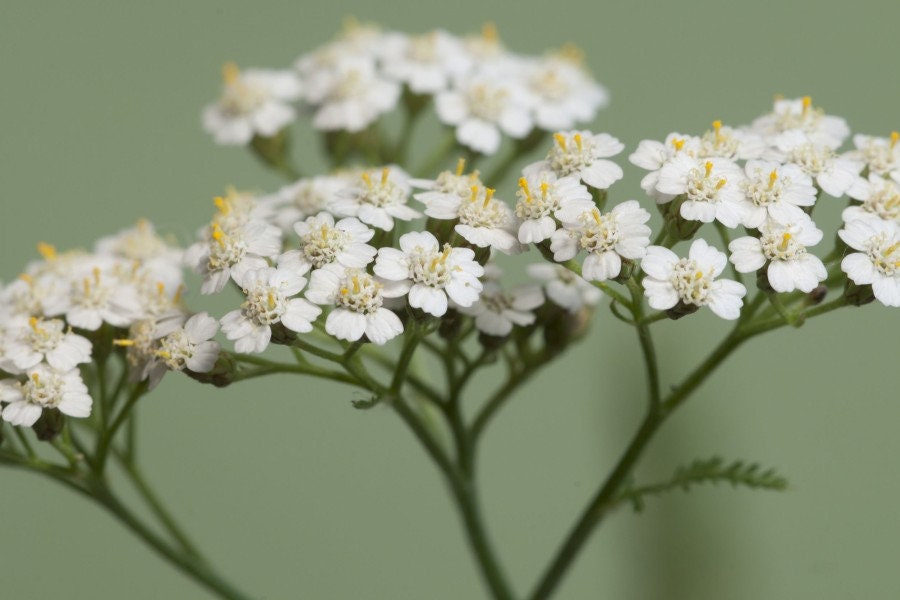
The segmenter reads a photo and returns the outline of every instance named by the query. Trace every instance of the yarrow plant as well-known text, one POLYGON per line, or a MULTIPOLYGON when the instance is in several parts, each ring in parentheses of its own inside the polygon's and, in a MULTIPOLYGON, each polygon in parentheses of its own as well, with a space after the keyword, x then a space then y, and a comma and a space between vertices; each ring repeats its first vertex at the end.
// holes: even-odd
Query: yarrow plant
POLYGON ((640 183, 648 198, 614 198, 625 145, 609 133, 582 129, 609 100, 571 46, 538 58, 509 51, 492 26, 469 38, 438 30, 414 36, 353 23, 329 44, 302 56, 287 69, 244 69, 227 62, 220 98, 203 110, 203 126, 217 144, 245 146, 262 162, 286 177, 285 186, 262 195, 231 189, 214 198, 211 219, 184 248, 145 221, 99 241, 89 250, 60 251, 44 242, 16 280, 0 287, 0 463, 41 473, 96 501, 172 563, 222 599, 250 598, 212 569, 140 474, 134 435, 136 405, 171 371, 220 388, 264 376, 290 374, 341 382, 366 392, 354 408, 391 410, 406 424, 445 478, 490 597, 549 599, 596 527, 624 502, 640 509, 645 496, 706 481, 725 481, 756 488, 783 489, 784 479, 753 464, 694 461, 666 481, 637 485, 631 476, 649 441, 722 362, 746 341, 787 324, 796 327, 833 310, 872 303, 900 307, 900 135, 854 135, 852 149, 841 151, 851 132, 845 121, 813 105, 809 97, 776 100, 771 110, 746 126, 728 126, 717 120, 697 135, 674 132, 637 144, 628 160, 648 172, 640 183), (506 578, 480 515, 476 471, 479 443, 491 422, 533 374, 578 344, 601 303, 635 330, 647 370, 647 415, 608 476, 603 479, 526 597, 506 578), (662 382, 654 342, 653 324, 707 310, 734 325, 718 346, 678 383, 662 382), (292 122, 307 115, 322 139, 330 171, 312 175, 289 152, 292 122), (410 160, 413 133, 431 105, 446 137, 410 160), (109 474, 115 466, 151 508, 153 523, 140 516, 113 487, 109 474), (837 205, 844 196, 841 228, 827 234, 812 220, 819 203, 837 205), (504 370, 501 383, 476 405, 470 381, 481 369, 504 370), (216 316, 202 306, 206 294, 236 297, 230 310, 216 316), (523 265, 508 256, 526 255, 525 282, 511 286, 503 274, 523 265), (185 303, 188 270, 200 280, 196 309, 185 303), (405 118, 397 131, 390 131, 382 115, 399 110, 405 118), (289 347, 291 360, 278 359, 272 347, 289 347))

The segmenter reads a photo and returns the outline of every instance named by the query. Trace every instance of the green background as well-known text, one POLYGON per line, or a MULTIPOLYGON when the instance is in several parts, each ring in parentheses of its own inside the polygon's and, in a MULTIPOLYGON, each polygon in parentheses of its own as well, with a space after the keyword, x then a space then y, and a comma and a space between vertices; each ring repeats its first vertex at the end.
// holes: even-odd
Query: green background
MULTIPOLYGON (((211 214, 210 198, 229 184, 269 191, 281 183, 241 150, 217 148, 199 127, 199 109, 218 94, 220 64, 229 59, 248 66, 288 66, 296 56, 326 41, 349 14, 415 33, 439 26, 463 34, 492 19, 511 48, 533 54, 572 40, 585 49, 588 63, 613 96, 595 126, 627 142, 620 164, 641 138, 661 139, 670 130, 701 133, 714 118, 738 125, 769 109, 773 94, 812 95, 816 104, 848 119, 854 131, 883 135, 900 127, 900 78, 898 74, 900 5, 895 2, 510 2, 473 1, 427 2, 14 2, 2 0, 0 31, 0 279, 14 279, 40 239, 65 248, 84 245, 143 216, 185 241, 211 214)), ((716 454, 774 465, 791 480, 788 492, 772 493, 709 487, 651 500, 643 517, 621 510, 596 534, 561 589, 560 599, 900 598, 899 437, 898 312, 870 306, 845 310, 756 340, 736 353, 665 428, 638 470, 642 478, 661 476, 683 462, 716 454)), ((141 405, 141 441, 148 474, 223 572, 259 598, 325 598, 456 599, 484 596, 442 483, 409 433, 388 410, 354 411, 348 389, 288 378, 249 382, 220 391, 171 376, 141 405)), ((483 449, 482 480, 488 524, 517 590, 526 591, 641 417, 643 387, 638 349, 632 332, 601 309, 584 344, 535 379, 493 425, 483 449)), ((0 598, 32 600, 56 597, 103 599, 206 598, 205 592, 170 568, 94 505, 34 475, 0 471, 0 598)), ((664 377, 673 382, 725 333, 726 324, 700 314, 658 327, 664 377)), ((613 199, 640 197, 638 170, 629 168, 613 199)), ((299 135, 297 155, 316 154, 314 138, 299 135)), ((837 207, 821 211, 829 240, 837 207)))

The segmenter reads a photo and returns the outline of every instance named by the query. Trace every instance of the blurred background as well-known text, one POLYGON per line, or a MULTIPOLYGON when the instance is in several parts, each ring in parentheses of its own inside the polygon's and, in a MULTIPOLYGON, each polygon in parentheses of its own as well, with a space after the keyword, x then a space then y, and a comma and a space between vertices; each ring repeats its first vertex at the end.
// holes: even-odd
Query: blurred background
MULTIPOLYGON (((593 126, 626 142, 620 165, 643 138, 662 139, 670 130, 701 134, 715 118, 737 126, 770 109, 773 95, 811 95, 817 105, 848 120, 854 131, 884 136, 900 127, 900 80, 897 75, 899 5, 893 0, 838 2, 566 2, 466 0, 440 3, 334 2, 31 2, 4 0, 0 27, 0 280, 14 279, 41 240, 66 248, 86 245, 145 216, 184 241, 211 215, 211 198, 229 185, 270 192, 282 183, 242 150, 216 147, 200 128, 200 108, 219 94, 221 63, 281 67, 330 38, 348 15, 415 33, 441 27, 462 35, 492 20, 511 49, 534 54, 573 41, 584 49, 588 65, 612 93, 612 103, 593 126)), ((774 466, 791 481, 783 494, 707 487, 650 500, 643 516, 623 508, 597 532, 559 592, 563 599, 900 598, 900 551, 897 339, 900 313, 872 305, 837 313, 757 339, 736 353, 665 428, 638 469, 640 479, 663 477, 680 464, 718 454, 774 466)), ((218 391, 173 375, 141 405, 140 440, 147 473, 222 571, 257 598, 370 598, 451 600, 484 596, 455 513, 431 464, 401 423, 387 410, 355 411, 349 389, 287 377, 249 382, 218 391)), ((600 309, 588 340, 531 382, 493 425, 483 447, 481 478, 490 530, 517 591, 526 592, 637 424, 643 407, 642 369, 634 333, 600 309)), ((187 599, 208 597, 92 504, 35 475, 0 470, 0 595, 4 598, 187 599)), ((674 382, 726 332, 726 325, 707 314, 657 326, 664 378, 674 382)), ((640 172, 629 166, 612 199, 640 198, 640 172)), ((316 166, 317 141, 300 126, 294 154, 316 166)), ((817 211, 830 241, 838 209, 817 211)), ((191 306, 206 306, 195 293, 191 306)))

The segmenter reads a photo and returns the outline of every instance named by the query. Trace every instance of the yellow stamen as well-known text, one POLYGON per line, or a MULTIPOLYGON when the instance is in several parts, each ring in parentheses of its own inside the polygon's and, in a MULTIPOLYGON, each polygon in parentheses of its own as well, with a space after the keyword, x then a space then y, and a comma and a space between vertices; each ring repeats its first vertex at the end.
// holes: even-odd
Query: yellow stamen
POLYGON ((710 175, 714 165, 711 161, 706 161, 704 166, 705 170, 705 176, 708 178, 710 175))
POLYGON ((542 198, 546 198, 549 188, 549 183, 545 182, 542 182, 540 186, 542 198))
POLYGON ((483 202, 483 208, 487 208, 489 205, 496 190, 492 188, 485 188, 485 198, 483 202))
POLYGON ((457 162, 456 171, 456 176, 460 176, 463 174, 466 162, 465 158, 459 158, 457 162))
POLYGON ((562 151, 565 152, 567 151, 566 146, 566 137, 561 133, 554 133, 553 136, 556 142, 559 146, 562 151))
POLYGON ((39 385, 40 383, 40 379, 39 374, 35 372, 31 374, 31 378, 35 385, 39 385))
POLYGON ((885 250, 882 253, 884 257, 886 257, 891 256, 899 247, 900 249, 900 242, 897 242, 892 245, 885 250))
POLYGON ((371 189, 373 186, 369 173, 365 172, 363 173, 362 173, 361 177, 365 183, 366 183, 367 187, 371 189))
POLYGON ((170 359, 171 357, 171 353, 167 351, 162 350, 158 350, 155 352, 156 356, 166 359, 170 359))
POLYGON ((274 293, 270 291, 267 296, 267 302, 269 310, 274 310, 276 306, 276 299, 274 293))
POLYGON ((600 211, 595 207, 592 211, 591 215, 598 226, 602 224, 602 217, 600 211))
POLYGON ((345 287, 342 287, 340 290, 340 294, 342 295, 346 295, 349 293, 349 289, 345 287))
POLYGON ((470 201, 473 202, 477 199, 478 191, 480 186, 474 185, 470 187, 471 194, 470 201))
POLYGON ((524 194, 526 202, 529 203, 532 201, 532 198, 527 179, 523 177, 518 180, 518 183, 524 194))
POLYGON ((162 282, 158 282, 156 285, 158 296, 163 297, 165 293, 165 284, 162 282))
POLYGON ((323 241, 327 241, 328 226, 325 224, 323 224, 320 231, 321 231, 321 237, 323 241))
POLYGON ((134 340, 128 339, 113 339, 113 345, 121 347, 131 347, 135 345, 134 340))
POLYGON ((900 140, 900 132, 896 131, 893 131, 890 135, 890 148, 895 148, 900 140))
POLYGON ((673 138, 672 143, 676 151, 681 151, 685 143, 685 139, 674 139, 673 138))
POLYGON ((40 242, 37 246, 38 251, 44 259, 48 261, 54 261, 57 257, 57 253, 56 248, 52 245, 48 244, 44 242, 40 242))
POLYGON ((30 317, 29 320, 29 324, 33 331, 37 332, 38 330, 38 326, 39 320, 35 317, 30 317))
POLYGON ((776 182, 778 178, 777 170, 772 170, 769 176, 769 183, 768 188, 771 190, 776 182))
POLYGON ((582 137, 581 135, 576 133, 573 137, 573 139, 575 142, 579 152, 583 152, 583 142, 582 137))
POLYGON ((494 23, 489 21, 483 24, 481 32, 482 36, 486 41, 491 42, 496 42, 499 40, 499 36, 498 31, 494 23))
POLYGON ((92 272, 95 283, 99 285, 101 276, 101 271, 99 267, 93 267, 92 272))
POLYGON ((448 244, 444 244, 443 251, 441 255, 439 260, 440 264, 445 264, 452 251, 452 247, 448 244))
POLYGON ((225 215, 229 214, 231 211, 231 207, 229 201, 222 197, 216 196, 213 201, 215 205, 222 214, 225 215))
POLYGON ((225 245, 226 236, 217 223, 212 224, 212 238, 222 247, 226 246, 225 245))
POLYGON ((703 275, 703 272, 701 271, 697 271, 694 276, 695 280, 699 280, 702 279, 703 275))
POLYGON ((804 96, 802 99, 802 114, 805 116, 809 111, 812 105, 812 100, 810 96, 804 96))
POLYGON ((390 167, 385 167, 382 169, 381 180, 381 186, 383 187, 387 184, 390 171, 390 167))
POLYGON ((714 130, 716 141, 721 140, 721 134, 720 129, 721 131, 722 124, 721 120, 716 120, 712 122, 712 126, 714 130))
POLYGON ((353 276, 352 278, 353 288, 353 292, 358 294, 360 291, 360 286, 359 281, 357 276, 353 276))
POLYGON ((222 66, 222 75, 225 84, 229 86, 234 85, 240 79, 240 71, 238 66, 235 62, 229 61, 222 66))
POLYGON ((785 232, 782 236, 782 240, 778 248, 783 251, 787 250, 789 241, 793 237, 791 233, 785 232))
POLYGON ((90 294, 91 286, 90 279, 88 278, 84 278, 83 281, 83 292, 84 296, 89 296, 90 294))
POLYGON ((725 178, 720 178, 716 185, 716 189, 720 189, 724 187, 727 183, 727 179, 725 178))

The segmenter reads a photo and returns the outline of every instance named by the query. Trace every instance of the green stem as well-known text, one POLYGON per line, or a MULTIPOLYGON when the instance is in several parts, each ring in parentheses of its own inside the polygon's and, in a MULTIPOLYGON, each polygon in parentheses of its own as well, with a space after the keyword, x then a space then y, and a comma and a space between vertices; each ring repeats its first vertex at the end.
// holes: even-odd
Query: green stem
POLYGON ((648 324, 643 323, 644 317, 643 293, 641 287, 633 277, 626 282, 632 297, 632 312, 647 373, 648 389, 648 397, 651 408, 655 409, 660 403, 660 383, 658 362, 652 337, 648 324))
POLYGON ((147 382, 142 382, 133 389, 127 400, 111 424, 100 433, 94 457, 93 465, 94 471, 99 477, 103 474, 110 447, 113 440, 119 429, 129 417, 133 408, 137 401, 147 390, 147 382))

